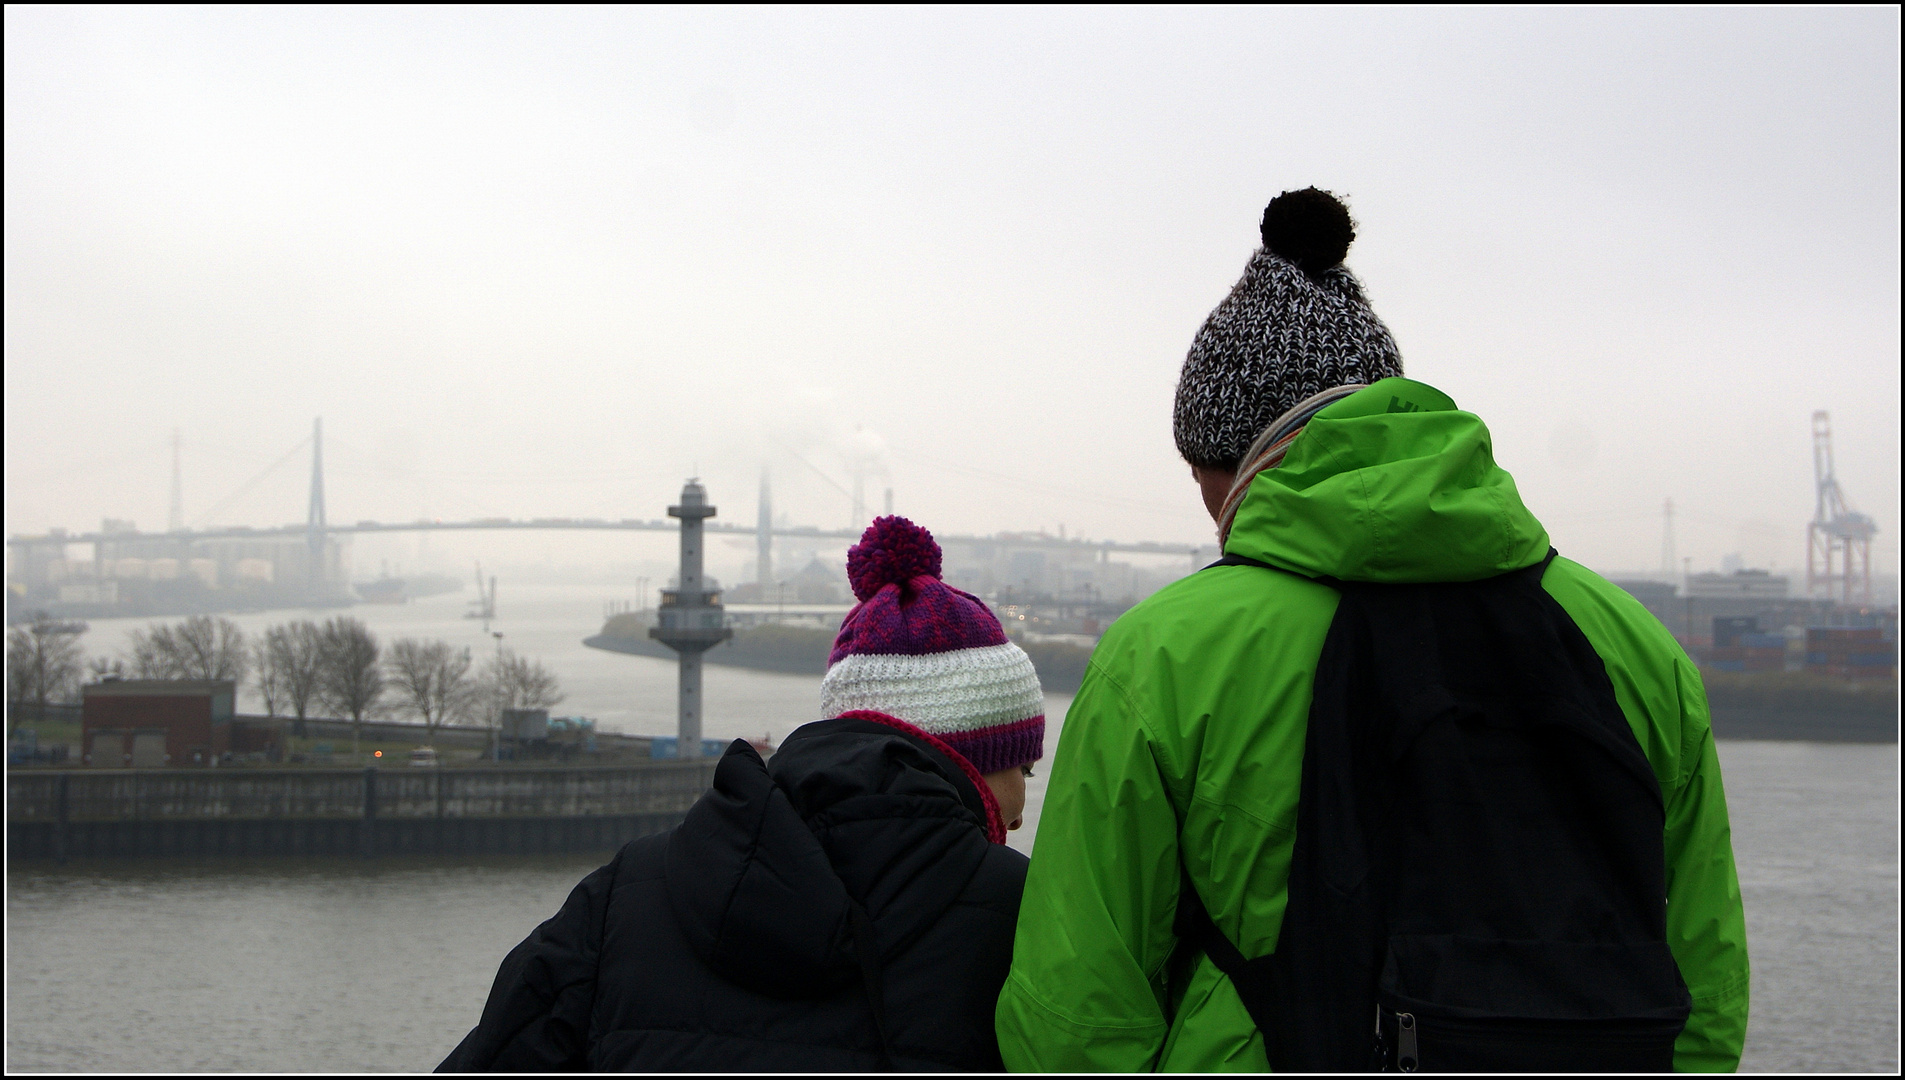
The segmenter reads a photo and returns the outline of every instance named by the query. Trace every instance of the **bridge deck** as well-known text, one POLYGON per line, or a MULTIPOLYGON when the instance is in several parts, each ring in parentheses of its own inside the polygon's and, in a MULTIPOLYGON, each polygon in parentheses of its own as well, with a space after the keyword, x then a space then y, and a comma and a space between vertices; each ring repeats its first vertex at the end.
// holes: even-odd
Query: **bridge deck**
MULTIPOLYGON (((55 534, 10 537, 7 544, 16 548, 57 544, 112 542, 130 543, 159 541, 192 542, 217 540, 309 537, 314 532, 328 535, 362 533, 497 530, 678 531, 675 521, 625 519, 620 521, 560 519, 511 520, 481 519, 475 521, 390 523, 363 521, 351 525, 289 526, 270 528, 233 527, 192 531, 55 534)), ((1003 545, 1015 547, 1195 557, 1207 553, 1215 555, 1217 546, 1174 543, 1097 541, 1043 536, 978 536, 934 534, 941 545, 1003 545)), ((826 530, 813 527, 774 527, 772 536, 857 541, 861 533, 853 530, 826 530)), ((760 532, 756 526, 709 522, 704 526, 709 532, 753 536, 760 532)))

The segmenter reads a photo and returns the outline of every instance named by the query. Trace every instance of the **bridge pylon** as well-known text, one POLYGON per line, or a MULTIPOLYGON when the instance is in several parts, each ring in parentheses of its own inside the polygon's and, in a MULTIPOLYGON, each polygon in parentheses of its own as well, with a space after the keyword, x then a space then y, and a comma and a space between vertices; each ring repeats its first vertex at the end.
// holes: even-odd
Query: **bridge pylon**
POLYGON ((312 468, 306 529, 307 557, 307 580, 310 593, 314 598, 322 593, 326 584, 325 564, 326 530, 325 500, 323 480, 321 418, 314 418, 312 442, 312 468))

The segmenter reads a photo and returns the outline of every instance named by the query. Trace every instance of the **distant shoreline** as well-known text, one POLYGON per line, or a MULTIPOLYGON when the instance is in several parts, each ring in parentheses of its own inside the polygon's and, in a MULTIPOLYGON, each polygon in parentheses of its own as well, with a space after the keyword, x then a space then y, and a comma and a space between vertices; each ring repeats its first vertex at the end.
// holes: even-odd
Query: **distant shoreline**
MULTIPOLYGON (((1708 693, 1711 728, 1716 739, 1882 744, 1899 742, 1896 685, 1854 687, 1796 673, 1768 673, 1762 676, 1703 671, 1708 693)), ((708 663, 765 671, 812 676, 823 675, 833 632, 802 627, 768 626, 739 630, 734 639, 705 653, 708 663)), ((1044 689, 1054 693, 1077 693, 1091 651, 1067 642, 1019 642, 1032 658, 1044 689)), ((674 652, 653 639, 600 634, 582 640, 584 645, 601 650, 671 660, 674 652)))
MULTIPOLYGON (((704 654, 708 663, 766 671, 815 676, 824 675, 835 632, 829 629, 771 624, 737 630, 734 637, 704 654)), ((1077 692, 1091 651, 1090 647, 1061 641, 1020 641, 1016 642, 1030 655, 1044 691, 1069 694, 1077 692)), ((672 660, 676 653, 651 638, 609 634, 600 634, 583 639, 583 645, 607 651, 672 660)))

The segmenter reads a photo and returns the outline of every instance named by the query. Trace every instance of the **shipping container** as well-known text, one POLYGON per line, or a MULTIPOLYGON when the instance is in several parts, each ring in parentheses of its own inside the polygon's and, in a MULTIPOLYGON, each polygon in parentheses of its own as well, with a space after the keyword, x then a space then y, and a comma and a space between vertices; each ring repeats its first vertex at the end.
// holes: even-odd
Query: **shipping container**
POLYGON ((1751 648, 1737 645, 1715 647, 1698 651, 1700 658, 1709 661, 1763 659, 1784 660, 1787 651, 1782 647, 1776 648, 1751 648))
MULTIPOLYGON (((678 738, 674 736, 656 736, 650 742, 651 757, 657 759, 674 759, 678 757, 678 738)), ((702 743, 702 757, 708 759, 718 758, 724 754, 730 742, 726 740, 703 738, 702 743)))
POLYGON ((1810 664, 1880 663, 1892 663, 1897 653, 1890 650, 1882 651, 1861 649, 1859 650, 1840 650, 1808 653, 1805 660, 1810 664))
POLYGON ((1808 627, 1806 633, 1809 647, 1815 644, 1882 640, 1882 630, 1877 627, 1854 628, 1850 627, 1808 627))
POLYGON ((1848 679, 1870 680, 1883 678, 1887 679, 1894 678, 1887 667, 1840 665, 1807 665, 1808 673, 1848 679))

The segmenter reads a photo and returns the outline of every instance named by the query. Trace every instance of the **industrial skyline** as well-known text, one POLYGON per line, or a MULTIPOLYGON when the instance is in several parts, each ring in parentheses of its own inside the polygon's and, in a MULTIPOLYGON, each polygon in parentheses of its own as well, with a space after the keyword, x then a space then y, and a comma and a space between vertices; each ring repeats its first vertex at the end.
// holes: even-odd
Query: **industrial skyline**
MULTIPOLYGON (((350 523, 329 521, 324 472, 322 420, 313 420, 313 432, 224 499, 194 527, 186 526, 181 433, 174 427, 170 438, 171 466, 166 531, 139 530, 130 518, 106 518, 98 530, 56 528, 40 534, 11 533, 7 538, 9 575, 21 575, 21 557, 49 559, 54 548, 77 544, 134 546, 166 541, 189 545, 223 540, 257 541, 300 536, 307 546, 304 574, 326 565, 325 538, 363 534, 493 532, 568 530, 604 532, 673 532, 677 525, 659 518, 480 517, 457 521, 436 518, 390 521, 360 519, 350 523), (275 473, 294 475, 297 454, 309 449, 306 521, 301 525, 203 524, 275 473)), ((1879 527, 1869 515, 1854 510, 1834 470, 1828 412, 1813 413, 1813 458, 1817 496, 1813 518, 1805 525, 1802 592, 1870 600, 1872 593, 1872 540, 1879 527)), ((772 581, 772 538, 779 535, 809 543, 851 544, 872 515, 864 493, 867 456, 846 461, 852 472, 852 515, 861 523, 839 528, 793 523, 787 514, 774 517, 770 467, 761 466, 756 522, 709 522, 710 532, 754 535, 756 548, 750 581, 772 581)), ((1062 523, 1054 536, 1041 529, 1004 529, 985 535, 944 534, 943 543, 960 546, 1008 539, 1015 547, 1074 548, 1088 544, 1104 553, 1197 556, 1215 552, 1215 543, 1177 543, 1125 538, 1107 539, 1066 536, 1062 523)), ((1669 497, 1661 512, 1662 555, 1656 578, 1675 580, 1691 572, 1693 559, 1680 559, 1674 526, 1675 502, 1669 497)), ((791 458, 844 496, 848 488, 801 454, 791 458)), ((1738 551, 1700 560, 1702 569, 1750 564, 1738 551)), ((1773 559, 1756 565, 1773 570, 1800 570, 1773 559)), ((883 513, 894 512, 894 490, 885 487, 883 513)), ((333 574, 346 572, 332 554, 333 574)), ((1606 567, 1632 574, 1637 567, 1606 567)))

